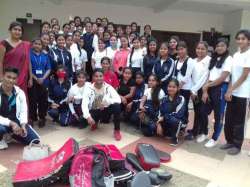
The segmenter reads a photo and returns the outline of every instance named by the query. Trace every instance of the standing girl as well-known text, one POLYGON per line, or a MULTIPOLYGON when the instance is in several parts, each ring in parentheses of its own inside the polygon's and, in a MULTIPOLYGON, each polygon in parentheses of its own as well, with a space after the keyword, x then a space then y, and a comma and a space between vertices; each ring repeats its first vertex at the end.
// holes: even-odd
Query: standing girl
POLYGON ((191 97, 193 102, 194 112, 195 113, 193 127, 191 130, 188 130, 188 135, 184 138, 187 140, 192 140, 198 136, 202 131, 201 127, 203 127, 202 125, 207 118, 207 115, 202 114, 202 88, 206 82, 207 79, 209 74, 209 70, 208 69, 210 62, 211 57, 208 56, 208 46, 207 42, 203 41, 201 41, 197 44, 196 48, 196 52, 197 58, 194 59, 194 68, 192 74, 192 78, 191 97))
POLYGON ((60 64, 64 66, 68 76, 68 78, 72 80, 73 76, 72 65, 72 58, 70 53, 65 47, 65 39, 63 34, 59 35, 58 34, 56 38, 57 46, 57 47, 53 49, 52 48, 53 54, 52 62, 51 65, 52 69, 52 73, 55 74, 58 64, 59 66, 60 64))
POLYGON ((229 83, 229 86, 225 96, 227 102, 227 106, 225 120, 225 126, 224 130, 225 132, 225 136, 227 143, 221 149, 228 149, 228 154, 233 155, 239 154, 241 150, 242 145, 244 138, 244 128, 245 122, 247 101, 250 97, 250 78, 249 74, 250 70, 250 53, 249 49, 250 37, 250 30, 240 30, 236 35, 236 41, 239 48, 239 51, 234 54, 233 58, 233 62, 231 80, 229 83))
POLYGON ((142 35, 141 37, 140 35, 140 47, 143 51, 143 55, 144 57, 147 53, 147 40, 146 36, 142 35))
POLYGON ((39 116, 39 127, 44 127, 45 125, 45 119, 47 112, 47 102, 48 96, 47 89, 49 80, 48 79, 51 69, 50 62, 47 54, 43 53, 42 50, 42 42, 40 38, 33 40, 32 44, 32 48, 30 52, 30 58, 32 70, 33 85, 29 90, 29 114, 30 118, 33 125, 33 122, 38 120, 36 116, 39 116))
POLYGON ((132 46, 131 52, 128 57, 128 59, 127 66, 131 68, 133 73, 133 76, 135 76, 135 73, 139 71, 143 72, 143 51, 140 47, 140 39, 139 37, 135 37, 132 42, 133 44, 133 48, 132 46))
POLYGON ((158 58, 154 65, 153 70, 152 70, 155 75, 160 79, 162 87, 166 94, 167 90, 167 85, 169 81, 172 77, 174 71, 175 65, 174 60, 169 57, 168 56, 168 44, 169 43, 165 42, 161 44, 160 49, 160 58, 158 58))
POLYGON ((114 72, 118 74, 118 76, 121 76, 124 68, 127 66, 128 55, 129 55, 130 50, 128 46, 128 38, 124 36, 122 36, 121 39, 121 46, 120 50, 115 53, 113 61, 113 66, 114 72))
MULTIPOLYGON (((214 117, 215 121, 214 126, 214 131, 212 137, 205 145, 207 147, 213 147, 216 145, 222 129, 223 128, 224 114, 226 103, 224 96, 227 90, 230 77, 229 77, 231 72, 233 61, 232 57, 229 54, 228 48, 229 46, 228 40, 223 38, 219 38, 216 44, 215 52, 212 57, 209 67, 209 76, 208 81, 203 87, 203 100, 205 109, 203 111, 207 116, 214 110, 214 117)), ((202 134, 196 141, 200 142, 204 141, 207 137, 208 119, 207 121, 207 117, 204 124, 204 130, 206 130, 202 134)))
POLYGON ((101 39, 99 39, 98 42, 98 50, 95 50, 92 55, 92 60, 91 65, 92 63, 92 68, 93 70, 97 68, 102 68, 101 63, 101 59, 106 56, 107 56, 107 49, 105 48, 105 44, 103 40, 101 39))
POLYGON ((111 63, 113 61, 115 53, 118 51, 117 42, 117 37, 113 35, 112 37, 111 35, 110 41, 110 45, 111 46, 107 47, 107 56, 111 59, 111 63))
POLYGON ((179 41, 179 37, 177 36, 172 36, 170 37, 169 46, 169 55, 172 59, 177 60, 177 54, 178 56, 177 51, 177 46, 179 41))
POLYGON ((143 59, 143 68, 146 81, 147 83, 148 78, 152 73, 153 68, 158 58, 158 55, 157 44, 156 40, 152 39, 150 40, 149 41, 147 45, 147 52, 143 59))
POLYGON ((177 79, 179 81, 180 93, 185 99, 185 118, 186 118, 183 122, 183 123, 188 124, 189 113, 188 112, 188 106, 190 98, 191 92, 190 94, 190 90, 192 86, 192 79, 191 79, 194 66, 194 62, 192 58, 188 57, 187 45, 186 44, 184 41, 180 41, 178 44, 177 48, 178 56, 178 60, 176 60, 175 64, 175 68, 174 75, 177 79))
POLYGON ((160 104, 165 95, 163 90, 161 88, 160 81, 156 75, 150 75, 148 83, 149 88, 145 90, 144 95, 141 100, 139 107, 139 117, 141 121, 142 125, 142 131, 145 136, 152 136, 156 134, 156 124, 160 115, 160 104))

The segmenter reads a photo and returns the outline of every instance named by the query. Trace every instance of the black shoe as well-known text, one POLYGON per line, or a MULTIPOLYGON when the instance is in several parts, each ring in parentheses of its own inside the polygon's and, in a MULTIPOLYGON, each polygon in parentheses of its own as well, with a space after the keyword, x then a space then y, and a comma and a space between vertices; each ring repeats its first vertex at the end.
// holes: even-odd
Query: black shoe
POLYGON ((175 138, 171 140, 170 146, 174 146, 174 147, 178 145, 178 140, 179 139, 175 138))
POLYGON ((227 154, 234 156, 234 155, 238 155, 241 151, 239 148, 235 147, 232 148, 227 151, 227 154))
POLYGON ((229 144, 227 143, 223 145, 219 148, 222 150, 225 150, 233 148, 235 146, 233 144, 229 144))
POLYGON ((186 135, 184 139, 190 141, 194 140, 195 139, 192 133, 188 133, 188 135, 186 135))
POLYGON ((38 123, 38 127, 41 128, 43 128, 45 126, 46 120, 44 119, 40 119, 38 123))

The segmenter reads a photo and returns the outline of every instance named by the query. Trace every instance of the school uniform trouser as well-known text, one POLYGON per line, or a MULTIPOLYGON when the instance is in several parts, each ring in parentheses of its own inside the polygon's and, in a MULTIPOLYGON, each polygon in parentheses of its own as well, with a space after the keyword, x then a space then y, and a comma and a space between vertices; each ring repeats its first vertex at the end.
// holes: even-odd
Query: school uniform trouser
POLYGON ((202 109, 202 104, 203 106, 202 99, 202 89, 200 89, 197 94, 197 98, 193 101, 194 113, 194 120, 193 127, 191 131, 193 136, 195 137, 203 133, 206 134, 208 134, 208 129, 206 125, 208 122, 208 116, 202 109))
POLYGON ((186 90, 182 89, 180 91, 180 95, 182 95, 185 99, 185 112, 184 117, 185 115, 185 120, 183 122, 184 124, 188 124, 189 113, 188 108, 190 97, 191 93, 190 90, 186 90))
POLYGON ((67 105, 63 105, 58 108, 54 109, 53 108, 49 108, 48 112, 49 116, 53 118, 53 120, 57 121, 59 122, 61 126, 67 126, 69 123, 70 113, 68 108, 67 105))
MULTIPOLYGON (((215 121, 214 126, 214 130, 212 138, 213 139, 216 141, 219 137, 221 133, 221 131, 223 127, 223 122, 226 104, 225 99, 225 94, 227 90, 228 86, 228 83, 222 83, 224 84, 214 87, 212 87, 208 90, 209 100, 205 105, 204 103, 204 109, 203 107, 204 113, 206 113, 208 116, 213 110, 214 114, 214 117, 215 121)), ((208 128, 208 120, 207 122, 202 125, 205 125, 204 129, 208 128)), ((206 134, 204 131, 202 134, 206 134)))
POLYGON ((105 120, 110 119, 110 116, 113 115, 114 130, 120 130, 120 118, 121 108, 120 104, 112 104, 109 106, 104 108, 104 110, 96 109, 89 110, 92 117, 95 121, 97 124, 100 121, 107 121, 105 120))
POLYGON ((36 121, 38 120, 37 115, 37 110, 39 119, 45 119, 48 107, 48 93, 47 88, 43 85, 38 84, 34 79, 33 84, 33 85, 29 90, 29 112, 30 118, 32 121, 36 121))
MULTIPOLYGON (((36 131, 29 125, 26 125, 27 134, 28 135, 24 137, 13 134, 12 137, 19 142, 23 143, 23 144, 27 145, 33 140, 37 139, 39 140, 40 138, 36 131)), ((0 140, 2 140, 4 134, 8 133, 12 133, 13 132, 11 127, 2 125, 0 123, 0 140)), ((38 143, 40 142, 36 142, 34 143, 38 143)), ((16 124, 20 125, 19 123, 16 124)))
POLYGON ((241 149, 243 143, 244 137, 244 130, 245 120, 246 114, 247 100, 246 98, 242 98, 234 96, 232 96, 232 101, 228 102, 227 103, 226 113, 225 118, 225 128, 224 126, 225 137, 228 144, 232 144, 236 147, 240 149, 241 149))

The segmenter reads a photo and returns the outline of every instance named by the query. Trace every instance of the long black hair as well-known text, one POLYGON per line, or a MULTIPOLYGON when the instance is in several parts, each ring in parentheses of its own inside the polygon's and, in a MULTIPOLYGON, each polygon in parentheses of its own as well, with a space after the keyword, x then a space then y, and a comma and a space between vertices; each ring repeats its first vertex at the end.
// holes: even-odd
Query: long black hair
MULTIPOLYGON (((130 60, 129 58, 130 68, 131 66, 132 57, 134 52, 134 47, 133 45, 130 55, 130 60)), ((140 42, 140 37, 136 36, 132 41, 132 44, 135 40, 139 40, 140 42)))
POLYGON ((213 67, 219 68, 220 69, 228 56, 229 56, 229 51, 228 49, 229 45, 229 41, 225 38, 219 38, 216 43, 216 45, 217 45, 222 42, 223 43, 227 46, 227 50, 222 54, 218 54, 217 52, 214 52, 210 61, 209 70, 213 69, 213 67))
MULTIPOLYGON (((77 48, 80 54, 79 56, 83 55, 82 54, 80 45, 77 43, 75 44, 77 44, 77 48)), ((77 31, 81 36, 81 34, 79 30, 75 30, 72 35, 73 37, 77 31)))
POLYGON ((149 77, 149 78, 152 77, 156 80, 158 84, 157 85, 155 88, 152 88, 151 96, 153 105, 154 109, 155 108, 159 107, 160 103, 159 96, 159 94, 161 90, 161 82, 159 78, 155 74, 151 74, 149 77))
POLYGON ((151 42, 155 42, 156 43, 156 47, 155 56, 157 56, 159 48, 158 50, 157 41, 157 40, 153 38, 152 39, 151 37, 147 43, 147 55, 151 55, 150 54, 149 46, 151 42))

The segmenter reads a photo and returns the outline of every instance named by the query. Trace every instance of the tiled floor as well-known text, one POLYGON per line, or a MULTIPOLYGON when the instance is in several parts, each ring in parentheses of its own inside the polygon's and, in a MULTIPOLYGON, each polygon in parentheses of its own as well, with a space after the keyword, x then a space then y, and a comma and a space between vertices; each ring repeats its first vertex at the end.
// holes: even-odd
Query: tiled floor
MULTIPOLYGON (((113 138, 113 130, 112 124, 104 125, 100 125, 96 131, 92 132, 88 129, 81 129, 69 127, 60 127, 54 124, 49 121, 46 127, 42 129, 38 129, 40 135, 43 143, 50 144, 52 150, 57 150, 70 137, 75 138, 81 146, 99 143, 108 144, 115 144, 124 153, 133 152, 137 143, 143 142, 152 144, 158 149, 166 152, 171 153, 172 158, 170 162, 161 165, 162 167, 170 171, 174 176, 172 180, 162 187, 244 187, 250 187, 250 157, 248 157, 245 149, 249 149, 249 145, 244 147, 244 149, 240 155, 233 157, 227 155, 217 147, 210 149, 205 148, 203 144, 198 144, 194 142, 183 142, 182 140, 178 147, 174 148, 168 145, 168 140, 163 138, 153 137, 154 138, 143 137, 137 129, 122 123, 122 141, 117 142, 113 138)), ((9 144, 9 149, 0 152, 0 164, 9 170, 13 174, 15 171, 15 166, 21 158, 23 146, 15 143, 9 144)), ((224 140, 223 134, 220 140, 220 145, 224 140)), ((58 187, 63 185, 53 185, 58 187)), ((191 120, 193 115, 191 114, 191 120)))

